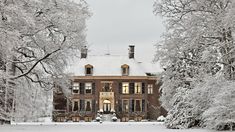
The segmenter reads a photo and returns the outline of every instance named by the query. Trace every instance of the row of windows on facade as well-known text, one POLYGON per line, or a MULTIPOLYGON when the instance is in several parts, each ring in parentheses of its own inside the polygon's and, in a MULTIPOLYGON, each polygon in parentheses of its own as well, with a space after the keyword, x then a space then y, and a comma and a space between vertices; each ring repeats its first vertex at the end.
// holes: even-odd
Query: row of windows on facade
MULTIPOLYGON (((85 75, 92 75, 94 70, 93 71, 93 66, 89 64, 85 66, 85 75)), ((129 66, 126 64, 125 64, 121 66, 121 69, 122 75, 129 75, 129 66)))
MULTIPOLYGON (((124 82, 119 84, 119 93, 122 94, 144 94, 145 92, 145 83, 137 82, 133 83, 125 82, 124 82)), ((74 81, 72 90, 73 94, 90 94, 95 93, 95 83, 81 83, 75 82, 74 81)), ((110 84, 111 83, 105 83, 103 89, 102 87, 102 92, 113 92, 112 88, 110 84)), ((148 94, 153 94, 153 84, 148 84, 147 86, 147 90, 148 94)))
MULTIPOLYGON (((139 99, 122 99, 124 100, 119 100, 118 103, 118 108, 119 112, 144 112, 145 110, 145 100, 139 99)), ((80 111, 93 112, 95 111, 95 102, 96 104, 95 100, 86 99, 84 100, 73 100, 72 107, 72 111, 76 112, 80 111)))

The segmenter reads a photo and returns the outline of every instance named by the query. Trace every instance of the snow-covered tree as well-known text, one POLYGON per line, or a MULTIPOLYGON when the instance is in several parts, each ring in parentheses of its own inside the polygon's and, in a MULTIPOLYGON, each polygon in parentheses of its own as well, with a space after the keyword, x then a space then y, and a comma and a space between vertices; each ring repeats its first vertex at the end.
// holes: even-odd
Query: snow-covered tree
MULTIPOLYGON (((88 8, 88 6, 85 1, 81 0, 76 3, 70 0, 0 0, 0 75, 0 118, 4 118, 9 119, 12 114, 12 110, 17 112, 17 106, 22 108, 25 106, 18 106, 21 104, 32 103, 28 105, 35 105, 37 104, 32 104, 36 97, 43 98, 43 96, 34 97, 38 94, 43 92, 35 87, 45 88, 43 90, 48 90, 53 87, 53 83, 56 78, 64 76, 63 72, 69 59, 74 56, 78 55, 79 51, 83 45, 86 45, 86 21, 90 14, 88 8), (20 96, 24 92, 24 99, 20 96)), ((24 109, 28 109, 26 105, 24 109)), ((41 107, 39 104, 37 108, 41 107)))
MULTIPOLYGON (((156 61, 157 59, 165 69, 162 88, 161 86, 162 96, 161 98, 163 106, 168 110, 168 116, 166 119, 166 125, 170 128, 187 128, 197 126, 204 126, 217 129, 221 125, 225 129, 226 122, 214 124, 210 119, 212 112, 206 112, 214 108, 218 104, 230 105, 229 100, 217 100, 217 104, 213 102, 217 99, 217 94, 213 94, 222 88, 226 91, 230 91, 229 87, 235 86, 234 82, 235 80, 235 46, 234 42, 235 20, 235 1, 231 0, 157 0, 154 5, 154 14, 164 16, 167 30, 163 36, 164 40, 157 45, 156 61), (217 83, 219 78, 219 81, 223 80, 223 87, 217 83)), ((227 115, 224 117, 230 121, 234 121, 234 116, 226 116, 230 113, 234 113, 235 109, 234 109, 229 112, 223 111, 227 115)), ((219 97, 225 97, 227 92, 223 92, 219 97)), ((235 96, 231 96, 230 100, 234 100, 235 96)), ((220 115, 218 114, 218 120, 220 115)), ((230 106, 234 108, 233 105, 230 106)))

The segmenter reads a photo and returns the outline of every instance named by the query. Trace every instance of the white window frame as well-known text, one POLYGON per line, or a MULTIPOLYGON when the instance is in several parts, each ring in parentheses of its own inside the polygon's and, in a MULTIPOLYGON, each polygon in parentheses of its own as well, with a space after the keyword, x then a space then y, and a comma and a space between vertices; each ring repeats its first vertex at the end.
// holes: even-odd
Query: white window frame
POLYGON ((88 82, 90 83, 85 83, 85 94, 92 94, 92 83, 88 82), (90 89, 91 92, 89 93, 87 93, 87 89, 88 91, 90 89))
POLYGON ((89 76, 93 75, 93 66, 89 64, 85 65, 85 73, 84 71, 85 75, 89 76), (87 72, 89 67, 90 71, 89 75, 87 72))
POLYGON ((128 99, 122 99, 122 111, 125 112, 129 112, 130 108, 129 106, 130 104, 130 100, 128 99), (127 101, 127 104, 125 110, 124 107, 124 101, 127 101))
POLYGON ((153 94, 153 84, 148 84, 148 94, 153 94))
POLYGON ((121 70, 123 71, 121 71, 123 76, 128 76, 130 71, 129 70, 129 66, 126 64, 125 64, 121 66, 121 70))
POLYGON ((78 104, 78 108, 77 108, 79 112, 80 100, 79 99, 75 99, 74 101, 73 99, 72 106, 72 111, 75 112, 74 110, 75 102, 79 103, 78 104))
POLYGON ((142 83, 141 82, 137 82, 133 85, 135 85, 134 88, 135 86, 134 90, 134 93, 137 94, 142 94, 142 83))
POLYGON ((74 94, 79 94, 80 90, 80 83, 76 82, 73 83, 72 92, 74 94), (74 93, 74 90, 78 90, 78 93, 74 93))
POLYGON ((92 100, 90 99, 86 99, 84 100, 85 106, 85 112, 87 107, 87 102, 91 102, 90 103, 91 110, 86 112, 91 112, 93 108, 92 107, 92 100))
POLYGON ((142 100, 141 99, 135 99, 134 102, 134 111, 137 112, 142 112, 142 100), (139 100, 140 104, 140 111, 136 111, 136 104, 137 100, 139 100))
POLYGON ((129 94, 129 83, 127 82, 123 82, 122 85, 122 94, 129 94))

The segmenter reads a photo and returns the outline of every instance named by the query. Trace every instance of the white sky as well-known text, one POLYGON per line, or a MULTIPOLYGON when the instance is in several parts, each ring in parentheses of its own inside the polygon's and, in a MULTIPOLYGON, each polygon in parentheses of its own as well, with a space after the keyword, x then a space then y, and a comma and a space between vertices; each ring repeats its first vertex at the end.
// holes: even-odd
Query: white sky
POLYGON ((133 44, 136 46, 136 52, 135 57, 140 61, 152 61, 154 54, 154 46, 160 39, 161 34, 163 33, 164 29, 161 18, 154 16, 153 11, 153 6, 154 0, 86 0, 89 5, 90 5, 90 9, 93 14, 91 18, 89 19, 87 29, 88 29, 87 36, 88 42, 89 44, 90 54, 95 55, 106 54, 109 50, 111 54, 120 55, 127 55, 128 51, 128 45, 133 44))

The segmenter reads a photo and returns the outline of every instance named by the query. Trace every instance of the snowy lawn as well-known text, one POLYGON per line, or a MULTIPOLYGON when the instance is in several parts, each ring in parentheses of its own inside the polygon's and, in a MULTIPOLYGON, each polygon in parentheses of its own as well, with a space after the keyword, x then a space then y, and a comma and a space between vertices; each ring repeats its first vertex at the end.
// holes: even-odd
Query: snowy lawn
POLYGON ((214 131, 203 129, 194 129, 178 130, 166 129, 162 123, 152 122, 103 122, 102 124, 95 122, 88 123, 82 122, 80 123, 52 123, 48 124, 32 123, 23 123, 15 125, 0 125, 0 132, 84 132, 129 132, 179 132, 177 131, 185 132, 212 132, 214 131))

